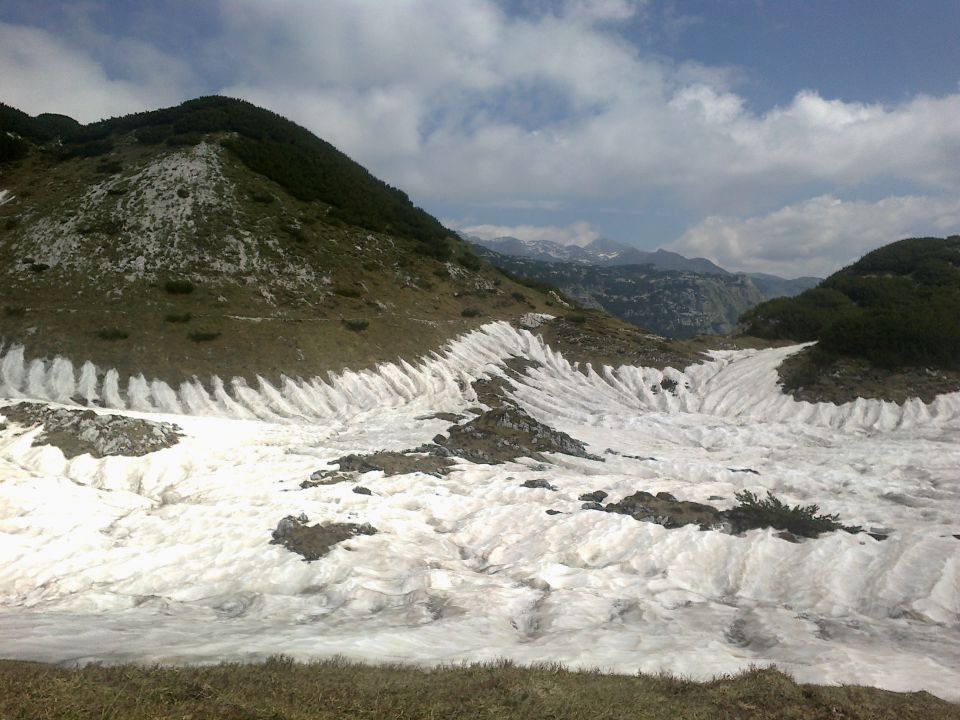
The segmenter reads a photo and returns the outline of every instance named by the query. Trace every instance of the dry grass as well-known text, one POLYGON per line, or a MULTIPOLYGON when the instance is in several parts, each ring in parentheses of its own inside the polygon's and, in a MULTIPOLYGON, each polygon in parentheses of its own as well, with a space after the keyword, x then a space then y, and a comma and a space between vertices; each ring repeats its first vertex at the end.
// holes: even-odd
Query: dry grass
MULTIPOLYGON (((411 361, 438 350, 449 340, 492 320, 513 320, 530 311, 561 315, 567 312, 538 290, 519 285, 489 267, 449 266, 418 252, 418 242, 330 222, 326 205, 299 201, 225 153, 221 169, 227 184, 237 188, 236 216, 225 208, 197 209, 196 233, 179 238, 189 247, 204 247, 242 227, 274 243, 260 248, 265 257, 313 268, 318 281, 301 285, 285 283, 286 278, 253 269, 234 276, 220 274, 203 265, 156 269, 154 277, 131 280, 118 271, 95 277, 54 266, 41 273, 22 270, 29 259, 14 252, 15 241, 31 217, 71 217, 78 212, 77 199, 102 177, 96 170, 102 158, 79 158, 58 164, 37 153, 5 169, 4 184, 17 198, 0 209, 0 309, 0 340, 24 345, 27 358, 67 357, 79 364, 88 359, 102 369, 116 368, 122 376, 142 374, 176 384, 195 375, 205 381, 213 374, 242 377, 255 384, 258 374, 276 383, 282 375, 308 377, 348 368, 359 370, 402 358, 411 361), (91 342, 104 327, 129 335, 123 342, 91 342), (182 328, 187 319, 201 333, 220 333, 214 342, 196 341, 182 328)), ((651 339, 646 332, 597 313, 586 312, 583 323, 563 322, 544 332, 546 340, 576 361, 685 366, 699 358, 678 344, 651 339)), ((131 174, 157 153, 173 152, 169 147, 120 142, 111 155, 131 174)), ((122 255, 126 229, 113 236, 97 225, 83 241, 113 263, 122 255)))
POLYGON ((668 676, 628 676, 569 671, 558 667, 520 668, 505 662, 426 671, 399 666, 374 666, 335 661, 300 664, 278 657, 258 665, 227 664, 209 667, 89 666, 75 670, 34 663, 0 661, 0 715, 4 720, 107 719, 256 720, 426 718, 453 720, 460 718, 541 718, 591 720, 629 718, 767 718, 877 720, 942 720, 960 718, 960 707, 922 692, 905 694, 854 686, 827 687, 798 684, 776 669, 759 669, 701 684, 668 676))
MULTIPOLYGON (((535 331, 550 346, 561 351, 570 362, 591 363, 597 370, 606 364, 615 367, 623 365, 637 365, 662 369, 669 366, 679 369, 707 360, 698 347, 684 341, 672 340, 653 335, 648 331, 596 310, 582 309, 572 313, 554 309, 546 311, 558 316, 558 320, 544 325, 535 331)), ((534 291, 527 289, 528 297, 534 297, 534 291)))
MULTIPOLYGON (((155 275, 134 280, 119 271, 95 277, 54 266, 41 273, 27 270, 32 259, 14 251, 15 241, 28 224, 23 218, 67 218, 79 212, 78 198, 102 177, 96 173, 98 158, 82 158, 60 163, 35 153, 20 163, 5 167, 4 184, 17 198, 0 209, 0 340, 24 345, 27 358, 68 357, 77 364, 89 359, 102 369, 115 367, 123 376, 140 373, 176 384, 195 375, 205 380, 215 373, 224 377, 241 376, 255 383, 257 373, 276 383, 282 374, 307 377, 348 368, 359 370, 403 358, 411 361, 442 348, 447 341, 490 320, 515 318, 532 309, 548 311, 547 297, 528 292, 531 303, 518 303, 510 294, 521 289, 490 268, 451 274, 443 263, 418 253, 419 242, 329 222, 323 204, 301 202, 225 154, 222 169, 227 183, 239 189, 236 216, 228 208, 197 209, 196 232, 180 238, 185 247, 203 247, 243 227, 265 241, 260 248, 263 258, 313 268, 317 281, 298 284, 285 277, 254 268, 232 275, 217 272, 204 265, 150 269, 155 275), (202 333, 220 333, 215 342, 193 340, 181 325, 188 318, 202 333), (91 342, 104 327, 129 335, 124 342, 91 342), (462 317, 462 310, 477 307, 478 317, 462 317), (272 197, 269 207, 249 197, 272 197), (490 285, 490 290, 477 291, 477 283, 490 285), (356 329, 341 322, 347 317, 356 329)), ((98 225, 82 240, 112 263, 122 256, 127 230, 107 236, 98 225)), ((113 153, 131 173, 157 154, 172 151, 168 148, 121 142, 113 153)))

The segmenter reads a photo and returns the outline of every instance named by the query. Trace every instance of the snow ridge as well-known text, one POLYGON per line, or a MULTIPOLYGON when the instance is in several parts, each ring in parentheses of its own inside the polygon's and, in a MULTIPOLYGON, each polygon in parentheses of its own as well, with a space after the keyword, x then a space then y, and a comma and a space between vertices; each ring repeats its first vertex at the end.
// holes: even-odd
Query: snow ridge
POLYGON ((473 393, 468 384, 478 378, 504 374, 504 361, 517 355, 538 362, 517 383, 516 397, 547 416, 582 421, 614 412, 653 412, 684 413, 829 427, 853 431, 882 431, 921 426, 949 427, 960 419, 960 392, 940 396, 928 405, 915 398, 903 404, 863 399, 841 405, 797 401, 777 388, 776 366, 803 345, 762 351, 715 351, 710 361, 681 370, 624 366, 597 370, 589 365, 584 373, 525 329, 517 329, 505 322, 495 322, 453 340, 441 351, 412 364, 406 362, 382 364, 374 371, 350 371, 307 379, 283 377, 278 388, 260 376, 254 388, 239 377, 226 381, 214 375, 206 384, 195 378, 176 387, 138 375, 122 379, 114 369, 103 371, 87 361, 77 370, 70 360, 58 357, 51 361, 25 358, 22 346, 0 347, 0 397, 44 400, 70 405, 97 405, 112 409, 264 420, 274 422, 310 422, 412 403, 459 402, 473 393), (547 380, 553 389, 547 396, 538 390, 547 380))

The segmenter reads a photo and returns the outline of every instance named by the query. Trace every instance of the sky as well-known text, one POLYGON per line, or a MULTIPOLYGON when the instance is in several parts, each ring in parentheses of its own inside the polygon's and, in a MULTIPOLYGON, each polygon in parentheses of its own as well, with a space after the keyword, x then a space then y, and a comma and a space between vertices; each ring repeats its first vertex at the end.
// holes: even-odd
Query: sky
POLYGON ((172 105, 200 95, 222 94, 245 99, 289 117, 329 141, 454 229, 484 237, 508 236, 582 244, 598 238, 706 257, 731 270, 824 276, 879 246, 904 237, 960 234, 960 2, 953 0, 253 0, 0 0, 0 100, 32 114, 59 111, 83 122, 172 105))

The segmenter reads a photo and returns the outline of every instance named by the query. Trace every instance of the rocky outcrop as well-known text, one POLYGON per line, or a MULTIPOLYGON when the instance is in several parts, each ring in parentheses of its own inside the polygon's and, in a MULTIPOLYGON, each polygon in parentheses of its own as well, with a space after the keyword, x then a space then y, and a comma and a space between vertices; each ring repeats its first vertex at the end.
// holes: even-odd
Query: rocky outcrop
POLYGON ((426 451, 419 449, 408 452, 399 452, 385 451, 364 455, 350 454, 334 460, 329 464, 337 464, 340 470, 320 469, 311 474, 309 479, 300 483, 303 489, 325 485, 330 485, 352 479, 351 474, 359 474, 375 471, 383 472, 385 476, 408 474, 418 472, 438 476, 446 474, 454 461, 435 452, 424 454, 426 451))
MULTIPOLYGON (((628 515, 639 521, 658 524, 667 528, 677 528, 693 524, 704 530, 712 530, 738 535, 754 529, 773 528, 779 530, 777 537, 792 542, 799 542, 802 537, 816 538, 822 533, 842 530, 852 533, 862 532, 860 526, 843 526, 835 515, 818 515, 818 505, 788 507, 770 493, 764 500, 746 491, 735 494, 739 503, 730 510, 719 510, 712 506, 695 502, 678 500, 671 493, 659 492, 655 495, 645 491, 638 491, 606 506, 601 504, 606 495, 602 490, 579 496, 585 501, 581 508, 628 515)), ((870 531, 869 535, 879 540, 885 539, 887 534, 870 531)))
POLYGON ((327 554, 336 544, 360 535, 372 535, 377 533, 377 529, 368 524, 342 523, 328 523, 308 525, 309 518, 303 513, 298 516, 287 516, 282 519, 272 533, 271 544, 279 544, 291 551, 301 555, 305 561, 314 561, 327 554))
POLYGON ((450 426, 447 436, 439 435, 434 438, 434 444, 420 448, 439 454, 454 455, 477 463, 496 464, 514 460, 519 457, 528 457, 544 461, 543 453, 560 453, 578 457, 596 460, 600 458, 587 452, 584 443, 561 431, 556 430, 536 420, 520 408, 505 405, 494 410, 486 411, 466 424, 450 426))
POLYGON ((52 445, 60 449, 68 459, 87 453, 96 458, 108 456, 140 456, 176 445, 182 435, 181 430, 176 424, 146 420, 111 414, 99 414, 92 410, 77 410, 50 407, 42 404, 26 402, 0 409, 0 414, 10 422, 30 429, 42 424, 43 430, 33 441, 33 446, 52 445))
POLYGON ((676 528, 695 523, 703 530, 714 530, 731 531, 732 527, 725 519, 724 513, 709 505, 687 501, 678 501, 671 493, 660 492, 655 495, 644 491, 640 491, 602 507, 602 511, 629 515, 639 521, 656 523, 668 528, 676 528))
POLYGON ((557 491, 557 487, 553 485, 544 479, 528 479, 522 483, 522 487, 530 489, 546 489, 552 491, 557 491))

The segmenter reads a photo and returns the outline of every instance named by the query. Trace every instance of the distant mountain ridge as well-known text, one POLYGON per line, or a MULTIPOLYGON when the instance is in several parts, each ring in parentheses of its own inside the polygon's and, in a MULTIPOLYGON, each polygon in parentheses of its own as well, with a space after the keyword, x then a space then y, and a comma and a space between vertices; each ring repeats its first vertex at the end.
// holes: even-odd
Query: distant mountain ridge
POLYGON ((805 277, 791 280, 764 274, 733 273, 704 258, 690 258, 662 249, 650 252, 605 239, 598 239, 585 246, 567 246, 544 240, 521 240, 512 236, 487 240, 464 235, 491 264, 514 275, 552 284, 583 305, 603 310, 632 323, 669 337, 684 339, 700 334, 725 334, 735 330, 740 316, 755 305, 771 298, 796 295, 817 284, 820 278, 805 277))
POLYGON ((735 329, 737 318, 745 311, 763 301, 761 293, 747 276, 658 269, 648 264, 641 265, 601 266, 583 263, 563 262, 549 262, 499 254, 478 245, 477 253, 491 264, 514 276, 554 285, 581 306, 598 309, 664 336, 677 339, 685 339, 702 334, 727 334, 735 329))
POLYGON ((649 264, 662 270, 687 271, 725 275, 734 274, 704 258, 687 258, 679 254, 661 249, 654 251, 643 251, 631 246, 602 238, 593 241, 585 246, 567 245, 545 240, 522 240, 509 236, 487 239, 466 235, 465 239, 501 254, 551 262, 555 261, 570 262, 601 266, 640 265, 649 264))

